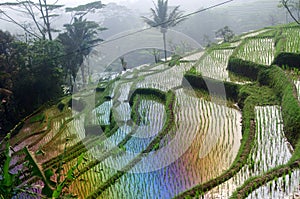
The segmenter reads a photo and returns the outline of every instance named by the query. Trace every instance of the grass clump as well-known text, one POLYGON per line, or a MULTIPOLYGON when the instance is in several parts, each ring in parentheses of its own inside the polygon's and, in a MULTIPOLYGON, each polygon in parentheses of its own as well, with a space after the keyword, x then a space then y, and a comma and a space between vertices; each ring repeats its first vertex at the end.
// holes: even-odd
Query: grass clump
POLYGON ((41 124, 45 119, 45 114, 43 113, 39 113, 41 114, 38 114, 30 118, 30 123, 40 122, 41 124))

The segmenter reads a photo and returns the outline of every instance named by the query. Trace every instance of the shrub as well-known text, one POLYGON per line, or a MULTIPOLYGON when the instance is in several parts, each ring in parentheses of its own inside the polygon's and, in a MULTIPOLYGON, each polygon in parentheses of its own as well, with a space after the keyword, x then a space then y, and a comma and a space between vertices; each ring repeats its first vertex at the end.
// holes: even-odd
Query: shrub
POLYGON ((240 87, 239 85, 229 82, 225 82, 206 77, 200 75, 196 75, 191 73, 186 73, 184 76, 183 82, 183 86, 187 86, 190 85, 194 88, 210 92, 210 94, 215 94, 221 96, 225 93, 221 92, 224 91, 222 88, 225 88, 226 98, 229 99, 236 101, 238 100, 238 95, 240 87), (209 87, 210 89, 207 88, 209 87))
POLYGON ((140 95, 155 96, 162 100, 164 102, 166 102, 166 94, 164 92, 157 89, 151 88, 138 88, 132 92, 130 96, 131 96, 129 100, 129 101, 130 106, 132 106, 134 101, 134 97, 139 94, 140 95))
POLYGON ((296 68, 300 69, 300 54, 292 53, 283 52, 283 53, 278 54, 278 57, 277 55, 273 63, 274 64, 279 66, 288 65, 290 67, 296 68))
POLYGON ((228 65, 227 69, 231 72, 236 74, 250 78, 252 80, 257 80, 257 78, 260 72, 261 71, 267 68, 266 67, 266 66, 249 61, 246 61, 233 56, 232 55, 229 59, 228 65))
POLYGON ((32 123, 39 122, 43 122, 45 118, 45 116, 42 112, 41 114, 36 115, 31 118, 30 121, 32 123))
POLYGON ((259 78, 259 82, 270 86, 281 100, 282 111, 284 126, 284 130, 287 138, 291 144, 295 147, 297 142, 300 137, 300 110, 299 103, 295 95, 295 89, 294 85, 288 78, 282 69, 277 66, 272 66, 270 69, 266 70, 260 74, 259 78))

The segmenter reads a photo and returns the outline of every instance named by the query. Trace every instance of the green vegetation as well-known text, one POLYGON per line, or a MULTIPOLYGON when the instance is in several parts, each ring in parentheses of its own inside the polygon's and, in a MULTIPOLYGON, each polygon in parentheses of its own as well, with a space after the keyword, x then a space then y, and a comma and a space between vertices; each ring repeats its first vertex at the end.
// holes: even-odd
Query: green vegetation
POLYGON ((222 28, 215 32, 215 35, 218 37, 222 37, 224 41, 225 42, 229 42, 233 39, 235 34, 234 33, 228 26, 226 26, 222 28))
POLYGON ((273 64, 275 64, 281 66, 287 66, 297 68, 299 69, 300 63, 300 54, 299 47, 300 43, 298 39, 300 35, 300 30, 299 26, 284 26, 286 27, 282 27, 278 28, 276 36, 275 35, 276 55, 273 64))
POLYGON ((31 123, 38 122, 42 123, 44 121, 45 117, 46 116, 42 113, 43 114, 39 114, 34 116, 30 118, 30 121, 31 123))
MULTIPOLYGON (((208 77, 204 77, 199 74, 193 74, 195 73, 193 69, 187 72, 184 76, 185 80, 187 80, 189 84, 187 85, 191 85, 194 88, 209 92, 210 95, 217 95, 221 96, 224 94, 222 88, 224 88, 226 93, 226 98, 229 100, 237 101, 240 87, 239 85, 229 82, 225 82, 213 79, 208 77), (212 90, 209 90, 207 85, 209 85, 212 90)), ((182 83, 185 84, 185 82, 182 83)))
POLYGON ((179 23, 186 19, 186 18, 181 17, 183 16, 183 12, 178 10, 180 6, 176 6, 172 11, 167 10, 169 9, 168 4, 168 0, 157 0, 157 6, 156 4, 154 9, 152 8, 150 9, 154 19, 150 19, 146 17, 143 17, 144 21, 150 26, 153 27, 160 28, 160 30, 163 35, 164 48, 165 56, 165 61, 167 61, 167 57, 166 38, 167 29, 175 26, 179 23))
MULTIPOLYGON (((154 95, 164 101, 165 101, 165 105, 167 112, 167 118, 163 128, 154 139, 150 143, 147 147, 147 148, 142 151, 121 170, 123 171, 118 171, 104 183, 98 187, 97 188, 94 192, 90 194, 87 198, 96 198, 108 188, 112 185, 127 172, 134 167, 137 163, 141 161, 144 155, 149 153, 154 150, 157 150, 159 144, 163 137, 165 137, 169 132, 172 128, 175 123, 174 118, 174 112, 173 112, 175 101, 175 94, 170 91, 166 94, 162 95, 163 93, 158 90, 157 91, 159 92, 155 92, 151 94, 154 95)), ((141 89, 136 92, 136 93, 141 92, 147 93, 146 95, 150 93, 151 93, 151 88, 150 90, 146 89, 141 89)), ((123 144, 122 142, 122 146, 126 144, 125 143, 123 144)), ((117 146, 120 148, 120 144, 117 146)))
MULTIPOLYGON (((177 199, 192 197, 194 197, 199 193, 204 193, 219 185, 228 180, 238 173, 247 162, 250 155, 251 150, 254 146, 255 130, 255 117, 254 110, 255 106, 261 106, 279 104, 278 98, 274 94, 271 88, 265 87, 261 87, 255 84, 245 85, 240 87, 231 83, 230 85, 235 87, 235 90, 238 91, 238 96, 237 100, 239 105, 242 109, 242 115, 243 119, 242 124, 242 132, 243 136, 239 150, 235 160, 228 170, 225 171, 218 177, 202 184, 197 185, 191 189, 184 192, 175 197, 177 199)), ((200 78, 198 77, 197 84, 200 78)))
POLYGON ((259 72, 265 68, 265 66, 255 63, 248 61, 243 60, 232 56, 233 57, 230 57, 228 65, 228 70, 233 73, 235 73, 239 75, 244 76, 251 79, 252 80, 256 81, 258 76, 259 72))
MULTIPOLYGON (((58 32, 58 30, 53 29, 51 20, 58 16, 55 12, 64 5, 50 4, 45 1, 41 1, 37 3, 30 1, 19 1, 15 3, 8 2, 0 4, 2 15, 1 19, 15 24, 21 28, 26 32, 25 40, 21 41, 7 32, 0 31, 0 40, 1 44, 0 57, 0 102, 0 125, 2 137, 15 125, 23 118, 31 113, 40 106, 51 101, 54 101, 63 96, 64 93, 63 88, 72 92, 74 88, 67 88, 73 86, 78 71, 83 62, 83 59, 92 51, 90 45, 103 41, 96 36, 99 31, 106 30, 93 21, 88 21, 82 17, 89 12, 104 7, 100 2, 95 2, 80 6, 71 10, 76 16, 71 24, 65 24, 66 31, 59 34, 58 38, 53 38, 53 32, 58 32), (19 23, 8 10, 12 10, 23 14, 27 14, 36 30, 30 25, 19 23), (80 13, 82 15, 77 18, 80 13)), ((86 83, 86 77, 85 70, 82 66, 81 69, 83 83, 86 83)), ((63 109, 61 104, 59 109, 63 109)), ((77 89, 76 84, 74 89, 77 89)))
POLYGON ((267 85, 274 89, 274 91, 281 100, 282 111, 283 115, 284 129, 286 136, 291 144, 292 144, 294 147, 299 140, 300 130, 300 109, 296 94, 294 85, 284 72, 283 70, 276 66, 272 66, 271 68, 264 71, 260 74, 259 81, 262 84, 267 85))
MULTIPOLYGON (((102 81, 95 85, 86 86, 86 91, 95 91, 96 107, 90 107, 88 100, 94 96, 90 94, 78 94, 74 97, 66 96, 50 108, 40 105, 63 96, 61 85, 68 84, 76 87, 75 78, 80 69, 82 84, 87 84, 87 70, 82 64, 84 59, 91 51, 90 45, 103 41, 96 37, 98 31, 105 30, 97 24, 83 18, 86 10, 102 8, 102 4, 98 2, 68 10, 76 13, 73 23, 65 25, 66 32, 60 34, 57 40, 44 39, 25 43, 17 41, 8 33, 0 32, 0 37, 4 50, 0 49, 1 72, 0 87, 0 116, 6 126, 9 121, 9 130, 21 118, 32 112, 10 131, 19 132, 14 139, 10 140, 10 133, 4 140, 1 166, 0 193, 2 198, 10 198, 22 192, 39 180, 43 181, 42 196, 56 198, 71 197, 68 188, 77 186, 81 181, 90 180, 98 173, 92 188, 85 192, 88 198, 96 198, 115 185, 122 177, 126 175, 149 153, 155 153, 170 141, 175 133, 174 129, 179 126, 186 115, 177 104, 191 100, 195 97, 179 98, 188 84, 198 92, 204 92, 203 96, 206 97, 210 94, 222 96, 221 90, 209 88, 224 88, 227 100, 238 104, 238 110, 242 110, 242 140, 234 162, 213 179, 206 179, 201 183, 179 194, 176 198, 200 197, 210 190, 231 179, 246 167, 253 171, 260 164, 251 156, 257 144, 256 138, 261 136, 256 118, 255 106, 279 105, 282 110, 284 134, 295 150, 288 163, 248 179, 244 184, 237 189, 231 198, 244 198, 254 190, 273 180, 291 173, 299 168, 300 150, 300 104, 297 98, 295 86, 284 69, 293 68, 295 77, 298 77, 299 57, 298 41, 299 27, 293 26, 281 26, 269 28, 234 39, 231 31, 226 27, 218 32, 227 43, 210 47, 195 64, 187 62, 183 65, 180 56, 174 55, 170 62, 132 71, 128 71, 111 81, 102 81), (163 104, 166 112, 165 122, 160 127, 157 134, 119 171, 112 170, 106 175, 102 163, 120 156, 128 149, 127 144, 132 142, 138 126, 146 126, 150 123, 147 119, 147 111, 140 109, 142 102, 150 100, 163 104), (229 82, 226 67, 236 77, 253 81, 245 85, 229 82), (114 118, 113 109, 120 106, 122 110, 118 114, 131 115, 125 120, 114 118), (27 175, 20 173, 14 174, 9 171, 22 165, 27 175), (105 142, 111 138, 115 143, 114 147, 106 148, 105 142), (120 124, 130 128, 129 132, 121 129, 120 124), (68 106, 79 112, 74 116, 68 106), (205 77, 207 71, 215 77, 205 77), (28 187, 19 187, 25 181, 28 187), (71 58, 63 55, 75 53, 71 58), (99 121, 93 121, 94 113, 99 121), (94 153, 99 152, 98 157, 94 158, 94 153), (14 122, 9 117, 17 117, 14 122), (100 107, 99 112, 92 112, 100 107), (164 80, 170 75, 169 81, 164 80), (32 113, 37 107, 41 108, 32 113), (103 114, 107 120, 103 121, 103 114)), ((155 8, 151 10, 155 20, 143 18, 152 27, 160 26, 166 49, 166 40, 165 35, 168 28, 176 25, 180 20, 172 20, 182 16, 176 6, 168 16, 167 7, 168 1, 159 0, 155 8), (173 23, 161 23, 171 18, 173 23)), ((206 114, 199 116, 195 109, 203 106, 202 100, 192 102, 196 105, 187 110, 191 120, 205 122, 206 114)), ((230 134, 230 126, 237 124, 229 122, 225 124, 228 131, 228 141, 230 134)), ((227 117, 225 109, 219 109, 222 116, 227 117)), ((212 113, 214 104, 206 109, 212 113)), ((124 58, 122 67, 126 69, 124 58)), ((205 128, 212 124, 208 123, 205 128)))
MULTIPOLYGON (((19 185, 21 180, 19 179, 21 174, 20 175, 20 171, 18 174, 14 174, 10 173, 9 168, 11 160, 10 150, 10 146, 8 141, 10 138, 10 134, 9 134, 5 137, 4 141, 5 146, 4 157, 2 155, 1 159, 1 163, 0 167, 1 171, 1 177, 2 177, 0 181, 0 197, 3 198, 11 198, 19 193, 23 192, 22 187, 20 188, 18 188, 18 184, 19 185)), ((3 143, 2 141, 1 145, 3 143)))

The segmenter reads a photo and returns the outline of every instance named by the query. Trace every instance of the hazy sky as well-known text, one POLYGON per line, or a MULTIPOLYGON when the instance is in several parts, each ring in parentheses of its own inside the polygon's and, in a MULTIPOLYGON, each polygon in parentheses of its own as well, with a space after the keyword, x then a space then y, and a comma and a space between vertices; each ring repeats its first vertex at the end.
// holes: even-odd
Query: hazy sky
MULTIPOLYGON (((207 6, 212 5, 226 1, 227 0, 169 0, 169 5, 172 6, 176 5, 180 5, 183 10, 193 11, 197 10, 202 7, 206 7, 207 6)), ((149 10, 150 7, 153 7, 153 1, 157 3, 157 0, 102 0, 102 3, 106 4, 112 2, 117 3, 121 5, 125 5, 130 8, 144 10, 149 10)), ((96 1, 94 0, 59 0, 60 4, 64 4, 67 6, 72 6, 86 3, 96 1)), ((234 3, 240 3, 244 2, 257 1, 255 0, 234 0, 233 4, 234 3)))
MULTIPOLYGON (((61 4, 70 5, 74 5, 74 4, 76 5, 83 4, 95 1, 93 0, 60 0, 58 1, 63 3, 61 4)), ((101 2, 105 4, 112 2, 117 3, 124 2, 122 3, 129 2, 131 3, 136 1, 138 0, 102 0, 101 2)))
MULTIPOLYGON (((217 4, 225 1, 227 0, 169 0, 169 6, 171 6, 180 5, 182 10, 189 11, 195 11, 201 8, 217 4)), ((121 5, 125 5, 129 8, 133 9, 137 9, 144 12, 145 11, 149 11, 149 7, 153 7, 153 1, 157 3, 157 0, 100 0, 105 4, 109 4, 107 3, 113 2, 121 5)), ((97 1, 95 0, 58 0, 59 5, 60 4, 64 4, 68 7, 85 4, 90 2, 97 1)), ((228 5, 244 3, 254 1, 259 1, 257 0, 233 0, 235 1, 229 3, 228 5)), ((1 2, 3 1, 7 1, 14 2, 17 0, 0 0, 1 2)), ((57 1, 57 0, 47 0, 49 4, 50 3, 57 1)), ((34 0, 32 1, 36 1, 38 0, 34 0)))

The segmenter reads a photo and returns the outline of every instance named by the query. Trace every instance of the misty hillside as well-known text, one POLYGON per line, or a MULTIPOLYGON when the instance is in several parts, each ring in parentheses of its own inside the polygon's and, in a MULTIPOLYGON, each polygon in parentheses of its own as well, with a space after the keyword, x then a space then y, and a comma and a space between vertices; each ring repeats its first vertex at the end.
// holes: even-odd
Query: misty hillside
POLYGON ((0 3, 0 111, 0 199, 190 199, 300 199, 300 1, 281 2, 281 8, 276 0, 229 0, 222 3, 216 0, 204 1, 191 0, 185 3, 181 0, 127 0, 104 4, 100 1, 91 2, 71 8, 52 4, 47 0, 15 0, 15 2, 0 3), (4 17, 16 25, 6 23, 4 17))
POLYGON ((89 198, 118 199, 122 198, 177 199, 195 198, 254 199, 270 198, 274 199, 297 198, 300 193, 299 183, 300 177, 300 99, 299 46, 300 26, 294 23, 282 25, 272 26, 238 36, 232 41, 214 45, 202 51, 193 52, 174 63, 173 60, 156 64, 148 64, 118 73, 88 84, 81 92, 77 92, 57 98, 52 104, 42 106, 23 120, 11 131, 14 136, 5 138, 7 144, 2 156, 8 166, 4 167, 7 177, 11 171, 21 180, 15 181, 16 185, 32 192, 17 191, 13 193, 15 198, 27 198, 33 195, 60 196, 76 198, 89 198))
MULTIPOLYGON (((234 2, 214 9, 196 14, 190 17, 176 28, 175 29, 191 37, 203 45, 205 45, 204 36, 205 34, 213 41, 215 37, 215 31, 227 25, 237 34, 264 27, 289 22, 291 21, 290 17, 286 17, 286 12, 282 9, 278 8, 278 2, 273 0, 264 0, 262 1, 251 1, 247 3, 234 2)), ((145 5, 141 6, 140 9, 123 6, 113 3, 109 3, 104 8, 97 10, 93 13, 89 13, 86 17, 90 20, 94 20, 102 26, 107 28, 109 28, 98 36, 106 39, 114 35, 127 30, 138 29, 145 27, 145 25, 140 16, 149 16, 151 4, 146 12, 145 5)), ((63 24, 69 23, 71 18, 70 14, 64 12, 64 8, 62 8, 56 13, 61 15, 53 20, 53 27, 60 30, 63 30, 63 24)), ((16 26, 0 20, 1 28, 14 33, 20 32, 16 26)), ((209 1, 204 4, 199 2, 199 6, 195 3, 194 9, 184 12, 187 14, 190 12, 206 7, 205 6, 213 5, 218 1, 209 1)), ((138 1, 137 5, 141 4, 142 1, 138 1)), ((22 21, 23 17, 18 19, 22 21)))

